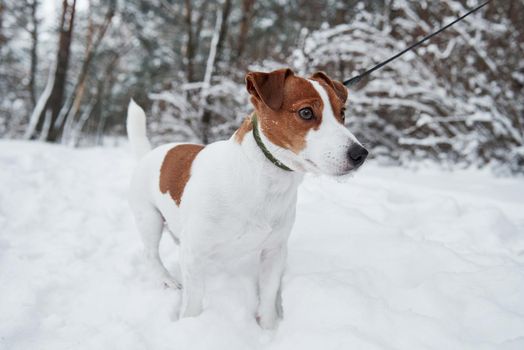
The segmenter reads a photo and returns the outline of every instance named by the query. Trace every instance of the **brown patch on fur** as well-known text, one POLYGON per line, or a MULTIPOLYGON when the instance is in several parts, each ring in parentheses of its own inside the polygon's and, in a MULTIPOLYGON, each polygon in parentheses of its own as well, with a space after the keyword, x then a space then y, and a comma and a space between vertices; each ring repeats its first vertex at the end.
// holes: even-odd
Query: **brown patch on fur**
POLYGON ((196 156, 204 147, 203 145, 191 144, 182 144, 174 147, 166 153, 165 157, 161 166, 159 186, 162 193, 168 192, 179 207, 181 200, 186 185, 190 177, 192 163, 196 156))
POLYGON ((264 104, 274 110, 278 110, 282 106, 283 98, 283 90, 285 85, 285 81, 289 76, 293 76, 294 72, 290 69, 280 69, 269 73, 259 72, 249 72, 246 76, 246 88, 251 95, 255 96, 264 102, 264 104))
POLYGON ((344 108, 348 96, 348 92, 342 83, 330 79, 325 73, 321 72, 317 72, 311 76, 311 79, 316 81, 324 88, 328 95, 333 112, 335 116, 339 122, 343 123, 342 112, 344 108))
POLYGON ((323 72, 319 71, 321 72, 317 72, 310 77, 310 79, 325 83, 336 95, 341 101, 345 103, 347 101, 348 95, 348 91, 346 87, 340 82, 335 80, 333 80, 323 72))
MULTIPOLYGON (((251 75, 249 82, 248 90, 251 95, 251 101, 255 107, 256 112, 259 120, 260 129, 269 140, 276 145, 290 150, 298 154, 306 145, 305 137, 311 129, 318 129, 322 120, 323 101, 311 83, 304 79, 287 72, 284 79, 274 79, 272 89, 268 92, 270 95, 262 99, 256 91, 255 87, 257 83, 256 77, 260 75, 251 75), (315 118, 311 120, 304 120, 298 116, 298 110, 309 106, 314 112, 315 118), (278 100, 282 99, 280 107, 276 110, 266 104, 266 100, 278 100), (276 94, 281 97, 274 97, 270 94, 276 94), (277 87, 277 83, 282 85, 277 87)), ((282 70, 273 72, 260 74, 275 74, 280 77, 282 76, 282 70)))
POLYGON ((235 141, 239 144, 241 144, 246 134, 247 133, 253 129, 252 120, 252 116, 250 115, 245 118, 240 126, 235 133, 235 141))

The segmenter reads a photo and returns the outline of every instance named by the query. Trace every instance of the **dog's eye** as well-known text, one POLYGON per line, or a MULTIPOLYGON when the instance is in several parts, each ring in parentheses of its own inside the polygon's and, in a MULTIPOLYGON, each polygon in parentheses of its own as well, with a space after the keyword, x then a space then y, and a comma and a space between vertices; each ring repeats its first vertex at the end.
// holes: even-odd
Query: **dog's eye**
POLYGON ((298 111, 299 116, 303 119, 305 120, 309 120, 313 118, 314 116, 313 112, 311 108, 307 107, 308 108, 303 108, 298 111))
POLYGON ((341 115, 342 123, 346 122, 345 121, 345 109, 342 109, 341 111, 341 115))

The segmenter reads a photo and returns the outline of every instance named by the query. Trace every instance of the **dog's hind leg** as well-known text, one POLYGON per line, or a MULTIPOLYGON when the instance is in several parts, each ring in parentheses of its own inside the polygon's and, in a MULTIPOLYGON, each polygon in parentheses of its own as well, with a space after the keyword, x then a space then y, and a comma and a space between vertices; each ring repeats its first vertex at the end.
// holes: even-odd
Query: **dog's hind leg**
POLYGON ((159 246, 162 235, 164 224, 163 216, 153 207, 148 205, 140 208, 134 208, 135 220, 143 242, 145 255, 148 262, 157 278, 169 287, 181 289, 181 283, 169 273, 161 261, 159 251, 159 246))

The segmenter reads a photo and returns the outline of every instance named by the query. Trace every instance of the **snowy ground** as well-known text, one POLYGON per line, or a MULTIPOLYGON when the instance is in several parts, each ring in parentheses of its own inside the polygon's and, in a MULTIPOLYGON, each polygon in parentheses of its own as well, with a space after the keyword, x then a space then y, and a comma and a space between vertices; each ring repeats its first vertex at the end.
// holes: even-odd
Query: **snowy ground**
MULTIPOLYGON (((412 171, 406 169, 377 167, 370 162, 353 178, 344 184, 325 178, 308 178, 300 190, 297 221, 291 239, 287 272, 284 279, 283 298, 285 317, 277 331, 260 331, 253 317, 255 298, 252 284, 246 278, 229 273, 218 277, 208 294, 206 311, 199 317, 177 321, 175 316, 180 299, 178 291, 162 288, 152 281, 142 260, 140 244, 126 202, 126 188, 133 164, 125 149, 98 149, 74 150, 41 144, 1 141, 0 149, 0 349, 229 349, 524 349, 524 179, 497 179, 485 172, 465 171, 450 173, 436 170, 412 171)), ((174 267, 176 252, 168 236, 162 245, 162 252, 170 268, 174 267)))

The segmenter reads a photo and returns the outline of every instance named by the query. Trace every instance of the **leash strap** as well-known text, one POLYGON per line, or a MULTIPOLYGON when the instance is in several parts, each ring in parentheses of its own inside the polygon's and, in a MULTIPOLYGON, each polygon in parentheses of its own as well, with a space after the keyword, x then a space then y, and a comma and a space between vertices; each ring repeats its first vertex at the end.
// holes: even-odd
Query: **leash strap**
POLYGON ((419 41, 410 46, 399 53, 380 63, 369 69, 363 73, 354 77, 344 81, 343 83, 346 87, 350 87, 356 84, 362 80, 366 76, 377 70, 409 51, 415 48, 427 40, 440 33, 447 29, 456 23, 462 20, 469 15, 479 10, 486 5, 492 0, 488 0, 483 3, 475 8, 469 11, 452 22, 441 28, 437 31, 425 37, 419 41))
POLYGON ((255 113, 254 112, 252 118, 253 134, 254 138, 258 146, 261 150, 265 157, 275 165, 280 168, 286 171, 294 171, 288 167, 282 163, 282 162, 275 158, 262 142, 259 132, 258 128, 257 117, 255 113))

